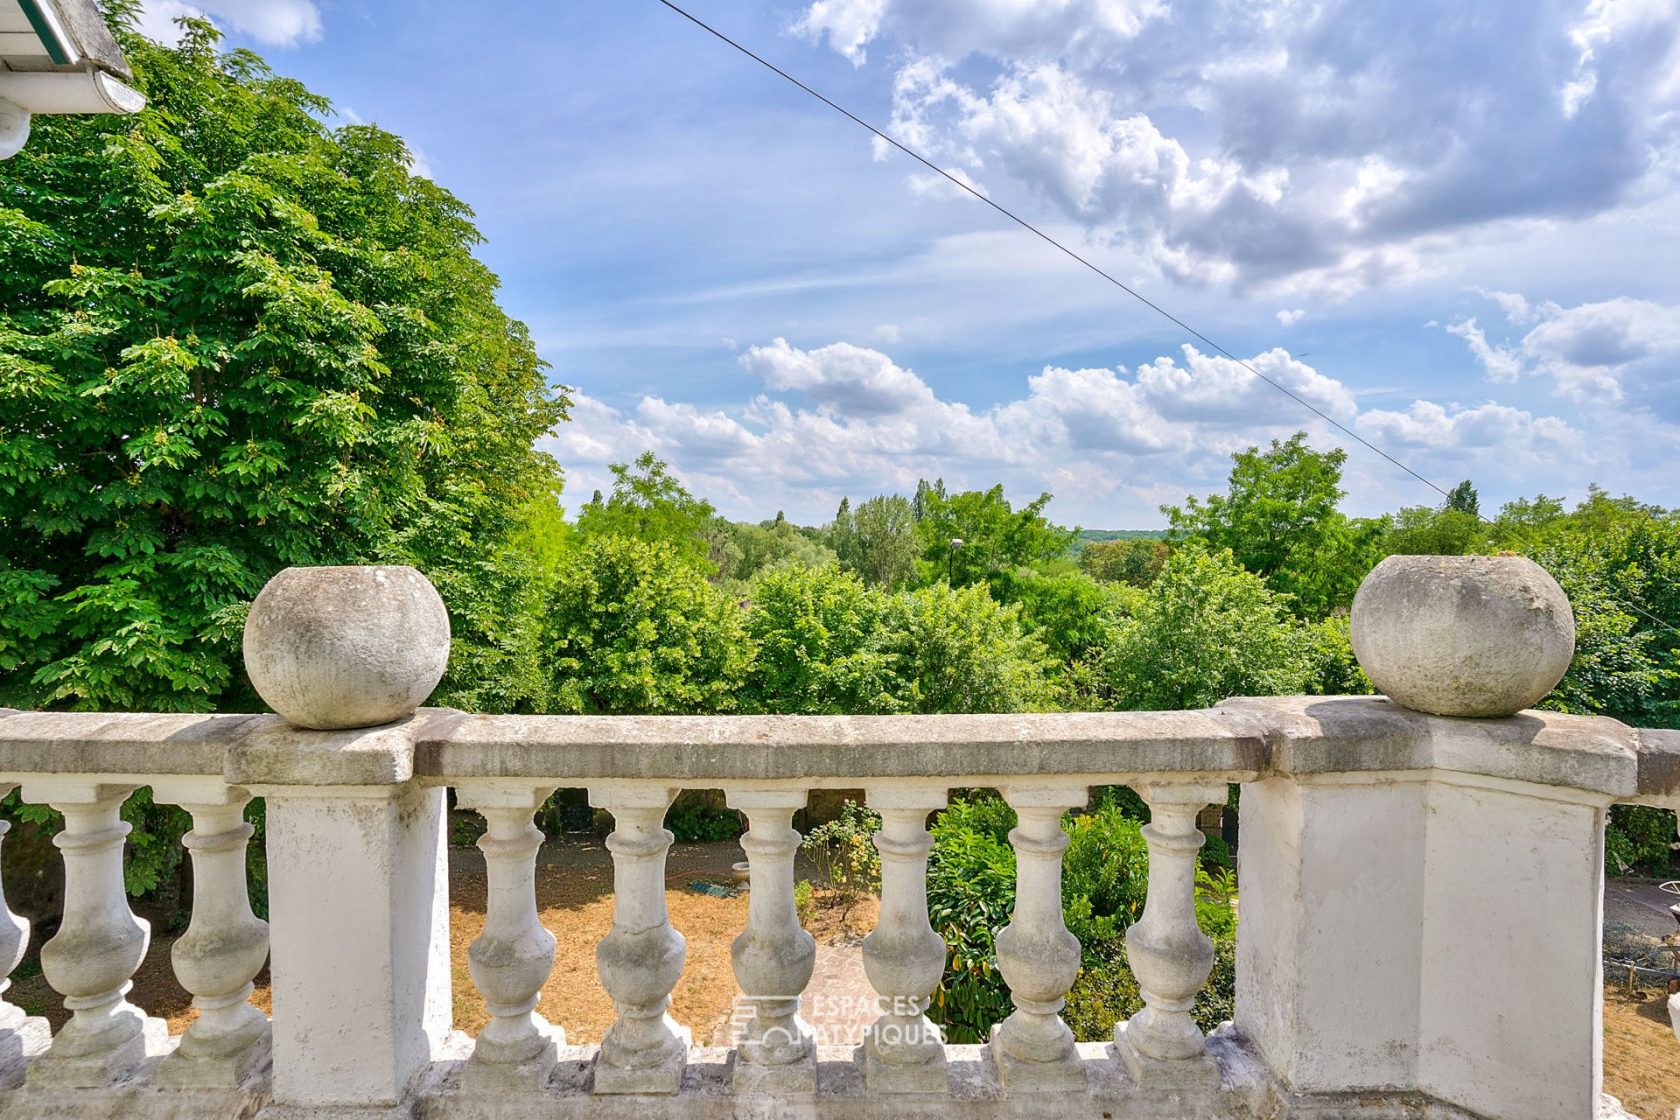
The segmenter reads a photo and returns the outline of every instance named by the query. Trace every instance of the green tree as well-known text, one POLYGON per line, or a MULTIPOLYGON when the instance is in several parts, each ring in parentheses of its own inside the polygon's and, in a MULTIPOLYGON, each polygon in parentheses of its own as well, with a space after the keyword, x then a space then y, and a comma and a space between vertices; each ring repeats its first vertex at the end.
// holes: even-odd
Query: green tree
POLYGON ((873 585, 892 590, 905 584, 914 576, 918 547, 911 503, 900 495, 883 495, 865 499, 853 512, 844 499, 831 532, 835 549, 842 565, 873 585))
POLYGON ((1112 641, 1097 670, 1116 708, 1156 710, 1206 707, 1229 697, 1300 694, 1307 691, 1317 665, 1299 629, 1279 598, 1259 577, 1241 567, 1228 551, 1210 552, 1194 544, 1177 547, 1133 617, 1117 621, 1112 641))
POLYGON ((531 502, 554 499, 558 469, 532 442, 564 417, 565 398, 550 389, 527 332, 495 303, 496 279, 472 254, 480 238, 463 203, 411 170, 402 140, 373 126, 327 127, 328 103, 246 51, 221 53, 215 29, 195 19, 173 49, 118 31, 149 108, 134 117, 41 117, 28 149, 0 166, 0 625, 0 704, 197 710, 254 704, 237 652, 247 604, 272 573, 290 564, 413 562, 435 581, 449 606, 457 642, 441 696, 499 708, 532 703, 528 554, 510 545, 531 502))
POLYGON ((988 490, 947 494, 942 481, 930 487, 919 483, 915 517, 916 531, 927 582, 948 577, 953 586, 965 586, 985 581, 1007 581, 1020 567, 1058 557, 1066 551, 1075 534, 1051 524, 1042 514, 1052 497, 1046 492, 1016 511, 1006 498, 1001 484, 988 490))
POLYGON ((1480 519, 1479 496, 1471 481, 1467 478, 1453 488, 1446 498, 1445 508, 1480 519))
POLYGON ((1184 507, 1164 506, 1174 540, 1198 541, 1211 551, 1226 550, 1247 570, 1265 578, 1272 589, 1291 596, 1303 616, 1321 617, 1334 607, 1348 605, 1357 586, 1377 558, 1382 522, 1353 523, 1336 508, 1344 495, 1340 482, 1346 451, 1316 452, 1307 445, 1304 431, 1283 442, 1274 439, 1266 452, 1254 446, 1235 454, 1227 492, 1201 500, 1188 496, 1184 507))
POLYGON ((1478 516, 1449 504, 1441 507, 1404 507, 1389 519, 1381 543, 1381 551, 1388 555, 1462 555, 1482 551, 1486 536, 1485 525, 1478 516))
POLYGON ((921 713, 952 712, 997 712, 1043 710, 1050 702, 1046 652, 1040 643, 1023 632, 1018 608, 994 602, 984 585, 954 589, 941 583, 920 590, 901 592, 891 598, 883 622, 882 650, 892 658, 899 683, 894 693, 906 710, 921 713))
POLYGON ((1136 587, 1147 587, 1154 581, 1166 560, 1170 547, 1165 540, 1142 538, 1088 542, 1079 552, 1079 562, 1083 570, 1095 578, 1107 582, 1123 583, 1136 587))
POLYGON ((768 570, 753 584, 745 626, 756 652, 742 689, 743 703, 754 711, 778 713, 844 714, 891 712, 901 708, 893 693, 898 685, 889 656, 881 650, 881 622, 887 603, 884 595, 836 566, 812 567, 788 565, 768 570))
POLYGON ((547 602, 547 642, 557 710, 600 714, 701 713, 734 711, 753 653, 738 605, 708 581, 698 561, 683 554, 674 543, 611 535, 589 539, 564 568, 547 602))
POLYGON ((710 557, 717 566, 717 578, 726 581, 748 581, 771 568, 788 564, 819 568, 836 560, 835 554, 827 546, 812 538, 784 518, 756 524, 715 519, 707 535, 711 545, 710 557))
POLYGON ((712 551, 712 536, 715 511, 710 503, 693 495, 670 471, 669 465, 647 450, 632 463, 614 463, 609 466, 614 479, 611 494, 603 501, 593 501, 580 511, 576 531, 586 538, 613 536, 628 537, 650 543, 666 543, 683 556, 696 560, 708 560, 712 551))

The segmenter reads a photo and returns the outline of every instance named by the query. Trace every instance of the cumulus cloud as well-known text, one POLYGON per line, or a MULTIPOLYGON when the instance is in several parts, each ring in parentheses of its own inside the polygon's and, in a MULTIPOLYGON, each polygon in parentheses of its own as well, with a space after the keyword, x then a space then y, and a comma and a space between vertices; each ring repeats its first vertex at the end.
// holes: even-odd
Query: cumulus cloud
POLYGON ((179 29, 173 22, 181 16, 207 17, 217 24, 247 34, 259 42, 273 46, 287 47, 318 40, 323 32, 320 11, 314 0, 201 0, 197 3, 186 3, 181 0, 145 0, 139 17, 139 30, 150 38, 172 44, 179 40, 179 29))
POLYGON ((1305 309, 1282 309, 1276 312, 1276 318, 1281 326, 1287 328, 1292 326, 1306 316, 1305 309))
MULTIPOLYGON (((764 390, 740 406, 705 408, 650 395, 622 410, 583 394, 575 395, 572 416, 546 443, 567 467, 574 494, 607 484, 605 466, 652 448, 738 516, 761 516, 764 509, 781 508, 811 521, 826 516, 841 495, 912 488, 917 478, 943 476, 954 486, 980 486, 1002 481, 1023 494, 1052 489, 1066 502, 1058 516, 1108 525, 1148 517, 1160 501, 1222 480, 1233 450, 1305 427, 1320 447, 1337 443, 1335 432, 1229 359, 1187 347, 1138 367, 1069 368, 1051 365, 1027 376, 1022 394, 980 410, 938 396, 921 376, 882 351, 842 342, 806 349, 779 338, 743 351, 740 364, 759 378, 764 390)), ((1246 359, 1256 370, 1367 437, 1460 477, 1468 464, 1482 464, 1481 478, 1544 460, 1578 462, 1591 448, 1569 423, 1492 402, 1468 407, 1417 400, 1407 411, 1362 411, 1347 387, 1279 349, 1246 359)))
POLYGON ((1492 381, 1508 382, 1525 373, 1551 379, 1558 394, 1580 401, 1621 401, 1630 382, 1641 404, 1661 415, 1680 418, 1674 372, 1680 364, 1680 307, 1626 296, 1565 307, 1551 301, 1534 302, 1521 294, 1489 291, 1479 293, 1499 304, 1510 323, 1530 328, 1512 345, 1492 343, 1474 317, 1457 320, 1444 329, 1463 338, 1492 381))
POLYGON ((1584 9, 1555 3, 1503 5, 1465 21, 1458 0, 1428 0, 1400 8, 1339 0, 1306 6, 1294 0, 1174 8, 1149 0, 822 0, 807 7, 795 29, 859 63, 873 42, 894 47, 893 130, 906 141, 997 192, 1005 179, 1023 185, 1094 234, 1137 250, 1174 278, 1206 285, 1301 287, 1335 295, 1416 275, 1465 234, 1527 219, 1578 219, 1613 209, 1672 180, 1680 162, 1680 9, 1662 0, 1589 0, 1584 9))

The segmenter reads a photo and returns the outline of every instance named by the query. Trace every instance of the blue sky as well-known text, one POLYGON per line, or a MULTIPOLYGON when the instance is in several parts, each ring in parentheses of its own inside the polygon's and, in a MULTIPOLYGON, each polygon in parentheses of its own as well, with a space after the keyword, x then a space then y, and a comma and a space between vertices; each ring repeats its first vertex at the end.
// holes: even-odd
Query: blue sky
MULTIPOLYGON (((1488 506, 1535 491, 1578 498, 1590 481, 1670 506, 1680 501, 1680 6, 1669 0, 1171 3, 1164 0, 828 0, 768 4, 693 0, 690 9, 968 179, 1420 472, 1448 486, 1470 476, 1488 506)), ((556 380, 574 388, 573 419, 545 442, 566 468, 571 507, 607 480, 606 465, 652 447, 728 516, 825 521, 841 496, 911 489, 918 476, 1055 497, 1053 517, 1094 528, 1158 526, 1158 504, 1219 488, 1232 450, 1305 428, 1317 446, 1348 445, 1348 508, 1361 514, 1432 501, 1433 493, 1049 248, 726 47, 651 0, 524 0, 493 4, 355 0, 199 0, 230 37, 330 98, 345 119, 376 122, 409 140, 420 168, 474 207, 509 311, 529 324, 556 380)), ((181 0, 151 0, 147 26, 164 36, 181 0)))

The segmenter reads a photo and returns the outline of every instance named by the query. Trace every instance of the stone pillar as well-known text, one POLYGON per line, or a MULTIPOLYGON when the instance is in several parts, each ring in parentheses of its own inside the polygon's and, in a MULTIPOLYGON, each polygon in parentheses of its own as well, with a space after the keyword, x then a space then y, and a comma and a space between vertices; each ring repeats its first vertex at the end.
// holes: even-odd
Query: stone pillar
POLYGON ((665 858, 673 837, 661 823, 678 790, 644 783, 616 782, 589 787, 590 804, 610 812, 616 825, 606 842, 614 861, 614 911, 612 929, 596 949, 601 984, 613 1000, 619 1015, 603 1039, 594 1073, 594 1091, 599 1094, 675 1094, 680 1090, 691 1039, 690 1031, 669 1017, 670 993, 681 976, 685 955, 685 940, 670 924, 665 899, 665 858))
POLYGON ((730 790, 727 804, 746 813, 750 828, 740 841, 748 857, 750 880, 749 909, 746 929, 733 941, 732 957, 736 979, 754 1014, 736 1048, 733 1082, 736 1092, 787 1095, 816 1092, 815 1042, 810 1027, 798 1016, 800 996, 811 979, 815 958, 815 939, 800 926, 794 902, 794 859, 802 837, 791 826, 793 813, 805 805, 807 796, 804 790, 730 790))
POLYGON ((448 614, 434 588, 412 567, 286 568, 266 585, 251 607, 244 635, 244 660, 253 685, 279 716, 259 718, 227 757, 225 777, 266 800, 273 1002, 273 1100, 263 1120, 363 1115, 365 1111, 405 1108, 415 1078, 442 1051, 452 1016, 444 789, 423 787, 414 777, 415 743, 428 719, 449 719, 448 713, 415 713, 444 674, 450 641, 448 614))
POLYGON ((120 809, 133 786, 105 784, 90 778, 55 776, 28 779, 22 791, 25 801, 46 803, 64 815, 64 830, 53 838, 65 861, 65 899, 61 928, 41 949, 42 973, 73 1014, 46 1052, 27 1067, 28 1083, 83 1088, 104 1087, 132 1074, 147 1057, 162 1053, 167 1043, 167 1027, 161 1019, 151 1018, 125 999, 150 943, 150 924, 135 917, 128 906, 123 877, 123 846, 132 826, 120 819, 120 809))
POLYGON ((535 1010, 554 963, 556 939, 539 921, 535 895, 535 860, 544 838, 532 816, 554 790, 496 782, 469 781, 457 785, 458 805, 476 810, 487 820, 487 830, 477 843, 486 861, 487 906, 484 930, 468 951, 470 972, 493 1018, 478 1034, 472 1057, 463 1071, 463 1086, 468 1089, 540 1089, 556 1066, 558 1047, 565 1045, 564 1030, 549 1023, 535 1010))
POLYGON ((1213 944, 1197 926, 1194 895, 1197 854, 1205 839, 1195 824, 1202 807, 1225 800, 1225 785, 1205 782, 1162 782, 1135 787, 1151 808, 1152 822, 1141 829, 1149 850, 1148 890, 1143 916, 1126 931, 1128 961, 1137 981, 1146 1007, 1115 1030, 1114 1049, 1138 1087, 1171 1089, 1218 1087, 1220 1073, 1190 1012, 1213 967, 1213 944))
POLYGON ((251 794, 214 778, 160 778, 153 785, 155 799, 181 805, 193 818, 193 828, 182 838, 193 865, 193 912, 187 932, 172 945, 171 956, 178 981, 191 994, 199 1015, 174 1050, 159 1066, 159 1081, 185 1087, 236 1088, 266 1063, 270 1054, 269 1018, 249 1002, 254 980, 268 956, 269 926, 252 913, 247 885, 246 848, 255 828, 242 818, 251 794))
MULTIPOLYGON (((50 1042, 50 1031, 45 1017, 27 1016, 23 1009, 5 1000, 3 995, 11 986, 10 976, 26 954, 31 926, 27 919, 11 911, 0 887, 0 1067, 19 1059, 33 1057, 45 1050, 50 1042)), ((0 842, 12 827, 10 821, 0 820, 0 842)), ((0 785, 0 799, 17 787, 0 785)))
POLYGON ((928 922, 926 882, 927 859, 934 843, 925 825, 929 814, 947 804, 947 789, 942 786, 908 784, 871 788, 866 791, 868 805, 880 813, 884 824, 873 840, 882 858, 882 886, 879 925, 863 942, 864 970, 877 993, 881 1015, 869 1029, 860 1050, 866 1087, 885 1092, 947 1092, 948 1073, 942 1037, 925 1013, 943 971, 946 954, 944 941, 928 922))
POLYGON ((992 1031, 989 1054, 1000 1081, 1010 1091, 1034 1090, 1083 1091, 1087 1079, 1070 1029, 1059 1016, 1082 961, 1079 942, 1065 926, 1062 904, 1062 855, 1069 842, 1059 823, 1064 812, 1087 803, 1089 789, 1083 785, 1022 784, 1005 787, 1002 794, 1018 815, 1018 826, 1009 834, 1017 859, 1017 895, 1010 923, 996 935, 998 967, 1011 990, 1015 1011, 992 1031))

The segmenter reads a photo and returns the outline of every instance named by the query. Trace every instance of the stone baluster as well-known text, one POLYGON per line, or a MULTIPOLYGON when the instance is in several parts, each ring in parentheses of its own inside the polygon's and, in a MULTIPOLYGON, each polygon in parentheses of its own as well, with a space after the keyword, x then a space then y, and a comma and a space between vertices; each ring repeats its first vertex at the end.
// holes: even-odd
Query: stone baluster
POLYGON ((199 1015, 180 1040, 176 1050, 159 1065, 160 1082, 191 1087, 237 1087, 269 1060, 271 1032, 268 1017, 249 1002, 255 980, 269 954, 269 927, 250 908, 245 853, 254 829, 242 816, 251 794, 242 788, 228 786, 218 778, 160 778, 153 786, 155 799, 180 805, 192 816, 193 826, 183 839, 193 867, 193 908, 188 930, 172 946, 171 955, 177 979, 192 996, 199 1015))
POLYGON ((893 785, 866 790, 868 805, 882 814, 883 826, 873 839, 882 859, 881 910, 877 927, 863 942, 864 971, 877 993, 881 1015, 866 1033, 861 1053, 865 1083, 872 1090, 891 1092, 946 1092, 948 1073, 942 1037, 925 1014, 943 971, 947 947, 928 921, 926 881, 927 859, 934 843, 925 825, 929 814, 947 804, 945 787, 893 785))
POLYGON ((63 856, 65 879, 64 907, 60 930, 41 950, 41 964, 48 984, 62 996, 73 1017, 57 1034, 47 1052, 31 1063, 26 1074, 29 1083, 84 1088, 103 1087, 129 1075, 150 1055, 160 1054, 167 1044, 167 1026, 161 1019, 149 1018, 125 998, 150 943, 150 924, 135 917, 128 906, 123 879, 123 846, 131 826, 120 819, 121 806, 134 787, 101 783, 96 779, 56 776, 29 779, 24 786, 24 800, 47 804, 63 814, 65 828, 53 839, 63 856))
POLYGON ((1015 1011, 994 1028, 989 1051, 1000 1082, 1009 1090, 1084 1090, 1087 1081, 1072 1032, 1059 1015, 1080 968, 1080 943, 1065 927, 1062 905, 1062 855, 1069 841, 1060 824, 1063 813, 1088 801, 1088 788, 1077 784, 1025 784, 1006 787, 1003 794, 1018 816, 1018 825, 1009 835, 1017 860, 1017 893, 1011 921, 996 937, 998 967, 1011 990, 1015 1011))
POLYGON ((558 1048, 565 1045, 564 1029, 551 1024, 535 1010, 554 964, 556 939, 539 921, 535 895, 535 860, 544 838, 532 817, 553 791, 550 787, 513 786, 491 782, 463 782, 457 785, 458 805, 478 811, 487 821, 487 830, 477 843, 486 861, 487 905, 484 930, 468 950, 469 970, 493 1018, 478 1034, 472 1057, 463 1071, 463 1086, 469 1090, 539 1089, 557 1064, 558 1048))
POLYGON ((727 802, 747 815, 750 829, 740 840, 748 859, 750 882, 747 928, 733 941, 732 957, 737 983, 754 1013, 737 1045, 733 1076, 734 1090, 745 1093, 808 1094, 816 1090, 815 1041, 810 1027, 798 1016, 800 996, 811 979, 815 960, 815 939, 800 926, 794 903, 794 859, 802 837, 791 825, 793 813, 807 803, 804 790, 731 790, 727 802))
POLYGON ((685 955, 685 939, 670 925, 664 890, 666 854, 674 837, 661 824, 677 790, 637 783, 609 783, 589 788, 591 804, 612 814, 616 826, 606 842, 614 861, 614 911, 612 929, 596 949, 601 982, 619 1014, 602 1041, 594 1073, 594 1092, 601 1094, 674 1094, 680 1090, 691 1039, 690 1031, 669 1017, 670 993, 681 976, 685 955))
POLYGON ((1137 1086, 1180 1088, 1217 1086, 1220 1073, 1190 1012, 1213 967, 1213 944, 1197 925, 1195 909, 1196 856, 1205 839, 1195 824, 1202 807, 1223 802, 1228 794, 1223 784, 1202 782, 1166 782, 1135 787, 1151 808, 1152 822, 1141 829, 1149 849, 1148 891, 1143 915, 1126 933, 1127 954, 1146 1007, 1116 1029, 1114 1047, 1137 1086))
MULTIPOLYGON (((29 1016, 19 1007, 4 999, 4 993, 11 988, 10 974, 21 962, 28 948, 31 924, 27 919, 11 911, 0 887, 0 1065, 21 1058, 32 1057, 46 1049, 50 1041, 50 1030, 45 1018, 29 1016)), ((10 821, 0 820, 0 843, 12 827, 10 821)), ((0 799, 10 793, 16 786, 0 786, 0 799)))

